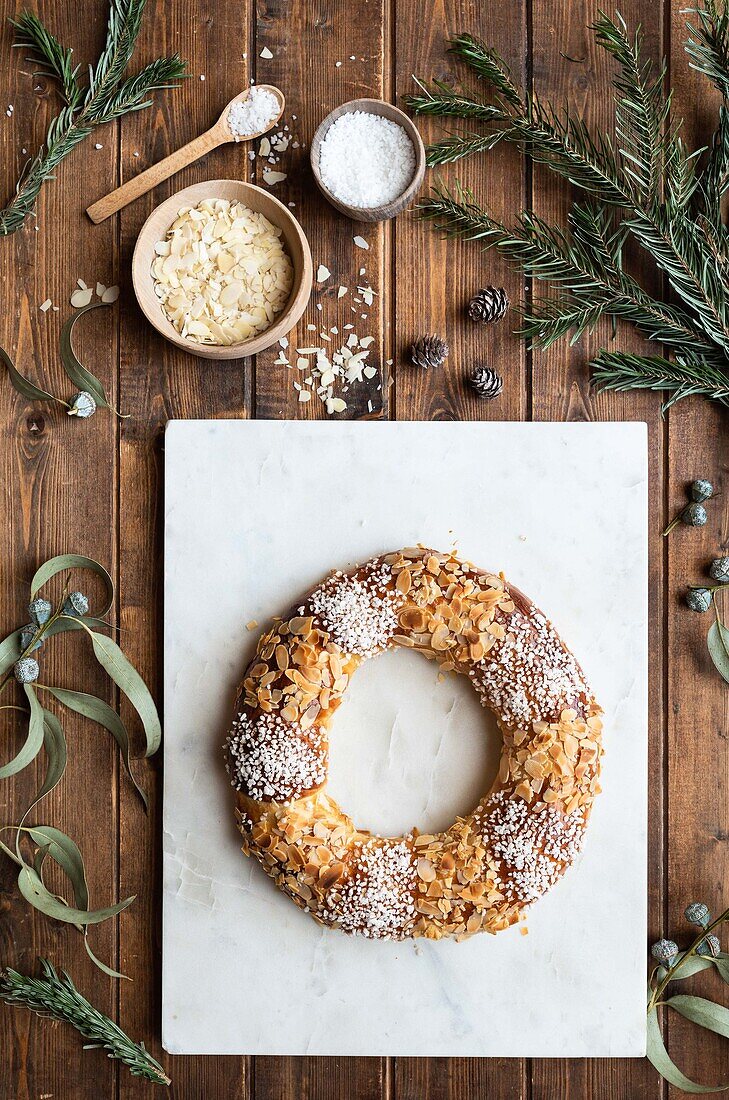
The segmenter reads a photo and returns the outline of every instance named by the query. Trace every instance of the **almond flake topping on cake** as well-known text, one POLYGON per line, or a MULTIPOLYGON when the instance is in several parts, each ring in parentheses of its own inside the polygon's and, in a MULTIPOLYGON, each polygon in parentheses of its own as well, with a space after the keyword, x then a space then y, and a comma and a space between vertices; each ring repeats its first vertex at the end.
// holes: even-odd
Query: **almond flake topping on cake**
POLYGON ((263 714, 254 720, 242 712, 234 722, 226 743, 229 770, 233 787, 257 800, 268 799, 287 801, 301 797, 302 793, 323 784, 326 777, 326 749, 322 733, 315 726, 304 731, 298 722, 286 722, 277 714, 263 714))

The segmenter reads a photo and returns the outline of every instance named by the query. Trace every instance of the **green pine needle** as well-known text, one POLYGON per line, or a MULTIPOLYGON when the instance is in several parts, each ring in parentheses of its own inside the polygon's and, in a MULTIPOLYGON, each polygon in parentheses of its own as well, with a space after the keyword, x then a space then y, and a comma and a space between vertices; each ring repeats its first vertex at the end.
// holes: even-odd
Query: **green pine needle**
POLYGON ((86 1048, 100 1047, 106 1050, 110 1058, 118 1059, 127 1066, 132 1074, 158 1084, 170 1085, 170 1079, 162 1067, 143 1045, 134 1043, 117 1024, 92 1006, 76 988, 69 975, 62 971, 60 976, 48 960, 41 958, 42 977, 35 978, 23 975, 9 968, 0 974, 0 999, 13 1006, 25 1006, 38 1015, 69 1023, 87 1040, 86 1048))
POLYGON ((63 47, 35 15, 27 11, 11 22, 16 32, 15 46, 28 48, 38 72, 57 81, 65 105, 50 124, 45 143, 27 165, 16 187, 16 194, 6 208, 0 211, 0 237, 16 232, 33 212, 43 183, 53 178, 59 163, 98 126, 150 105, 149 95, 160 89, 174 87, 185 74, 185 63, 176 55, 156 59, 134 76, 125 78, 125 72, 136 44, 146 0, 111 0, 105 46, 95 66, 90 66, 87 84, 79 83, 80 66, 72 66, 72 49, 63 47))
POLYGON ((453 53, 492 88, 494 103, 437 82, 408 101, 417 114, 467 119, 477 130, 448 136, 428 148, 428 164, 446 164, 489 149, 507 140, 587 194, 587 201, 572 204, 566 228, 552 227, 530 212, 522 212, 511 229, 490 216, 470 191, 436 185, 419 210, 445 233, 493 246, 521 267, 530 278, 546 282, 560 293, 533 300, 523 312, 522 332, 533 346, 545 348, 567 335, 574 341, 604 318, 630 320, 646 338, 659 343, 676 358, 600 353, 595 374, 603 388, 643 388, 671 391, 668 405, 689 394, 700 394, 726 405, 729 371, 729 230, 722 217, 721 197, 729 186, 729 0, 703 0, 686 47, 694 67, 703 72, 724 95, 716 131, 706 149, 688 151, 680 138, 680 124, 671 118, 671 97, 665 93, 666 65, 655 68, 642 57, 642 30, 631 35, 619 13, 613 19, 601 12, 592 27, 597 42, 618 64, 614 85, 616 108, 615 140, 603 132, 592 133, 580 115, 567 108, 560 110, 517 87, 506 64, 493 49, 469 35, 456 36, 449 45, 453 53), (678 301, 668 302, 650 296, 623 267, 623 244, 631 236, 665 276, 678 301))

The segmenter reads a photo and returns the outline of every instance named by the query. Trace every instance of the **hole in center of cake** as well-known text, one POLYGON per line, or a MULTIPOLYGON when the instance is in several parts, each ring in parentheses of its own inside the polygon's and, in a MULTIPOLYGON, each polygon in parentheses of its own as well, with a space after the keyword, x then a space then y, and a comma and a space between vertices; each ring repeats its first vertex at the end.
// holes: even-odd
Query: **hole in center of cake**
POLYGON ((328 792, 359 827, 381 835, 399 836, 416 826, 421 832, 440 831, 450 826, 457 816, 469 813, 494 782, 498 768, 502 740, 493 714, 482 707, 467 677, 450 674, 438 682, 439 666, 414 652, 398 648, 366 661, 355 673, 330 728, 330 756, 328 792))

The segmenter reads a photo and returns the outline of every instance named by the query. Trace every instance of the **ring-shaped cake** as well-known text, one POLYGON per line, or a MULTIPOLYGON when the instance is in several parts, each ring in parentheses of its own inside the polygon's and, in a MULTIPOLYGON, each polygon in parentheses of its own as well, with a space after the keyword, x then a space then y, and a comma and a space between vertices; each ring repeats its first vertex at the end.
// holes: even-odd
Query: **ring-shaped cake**
POLYGON ((511 925, 558 880, 577 855, 599 785, 602 715, 579 665, 542 612, 506 580, 449 554, 417 546, 379 556, 348 572, 335 572, 262 634, 237 696, 233 725, 226 742, 226 765, 236 792, 236 815, 246 854, 254 855, 279 888, 323 925, 372 938, 463 938, 480 931, 496 932, 511 925), (439 663, 442 670, 468 676, 484 706, 494 711, 503 739, 498 776, 474 810, 441 833, 382 837, 358 828, 326 791, 329 734, 332 718, 359 663, 397 645, 410 648, 439 663))

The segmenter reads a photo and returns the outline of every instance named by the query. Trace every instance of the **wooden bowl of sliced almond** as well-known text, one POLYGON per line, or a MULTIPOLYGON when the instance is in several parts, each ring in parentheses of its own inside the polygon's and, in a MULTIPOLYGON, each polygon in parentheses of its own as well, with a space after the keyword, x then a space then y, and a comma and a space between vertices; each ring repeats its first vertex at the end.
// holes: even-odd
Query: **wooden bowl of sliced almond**
POLYGON ((288 208, 262 188, 237 180, 212 180, 187 187, 158 205, 144 224, 137 239, 132 262, 133 285, 139 305, 152 326, 174 345, 198 356, 213 359, 244 358, 270 347, 291 330, 304 312, 312 289, 313 269, 310 249, 303 230, 288 208))

